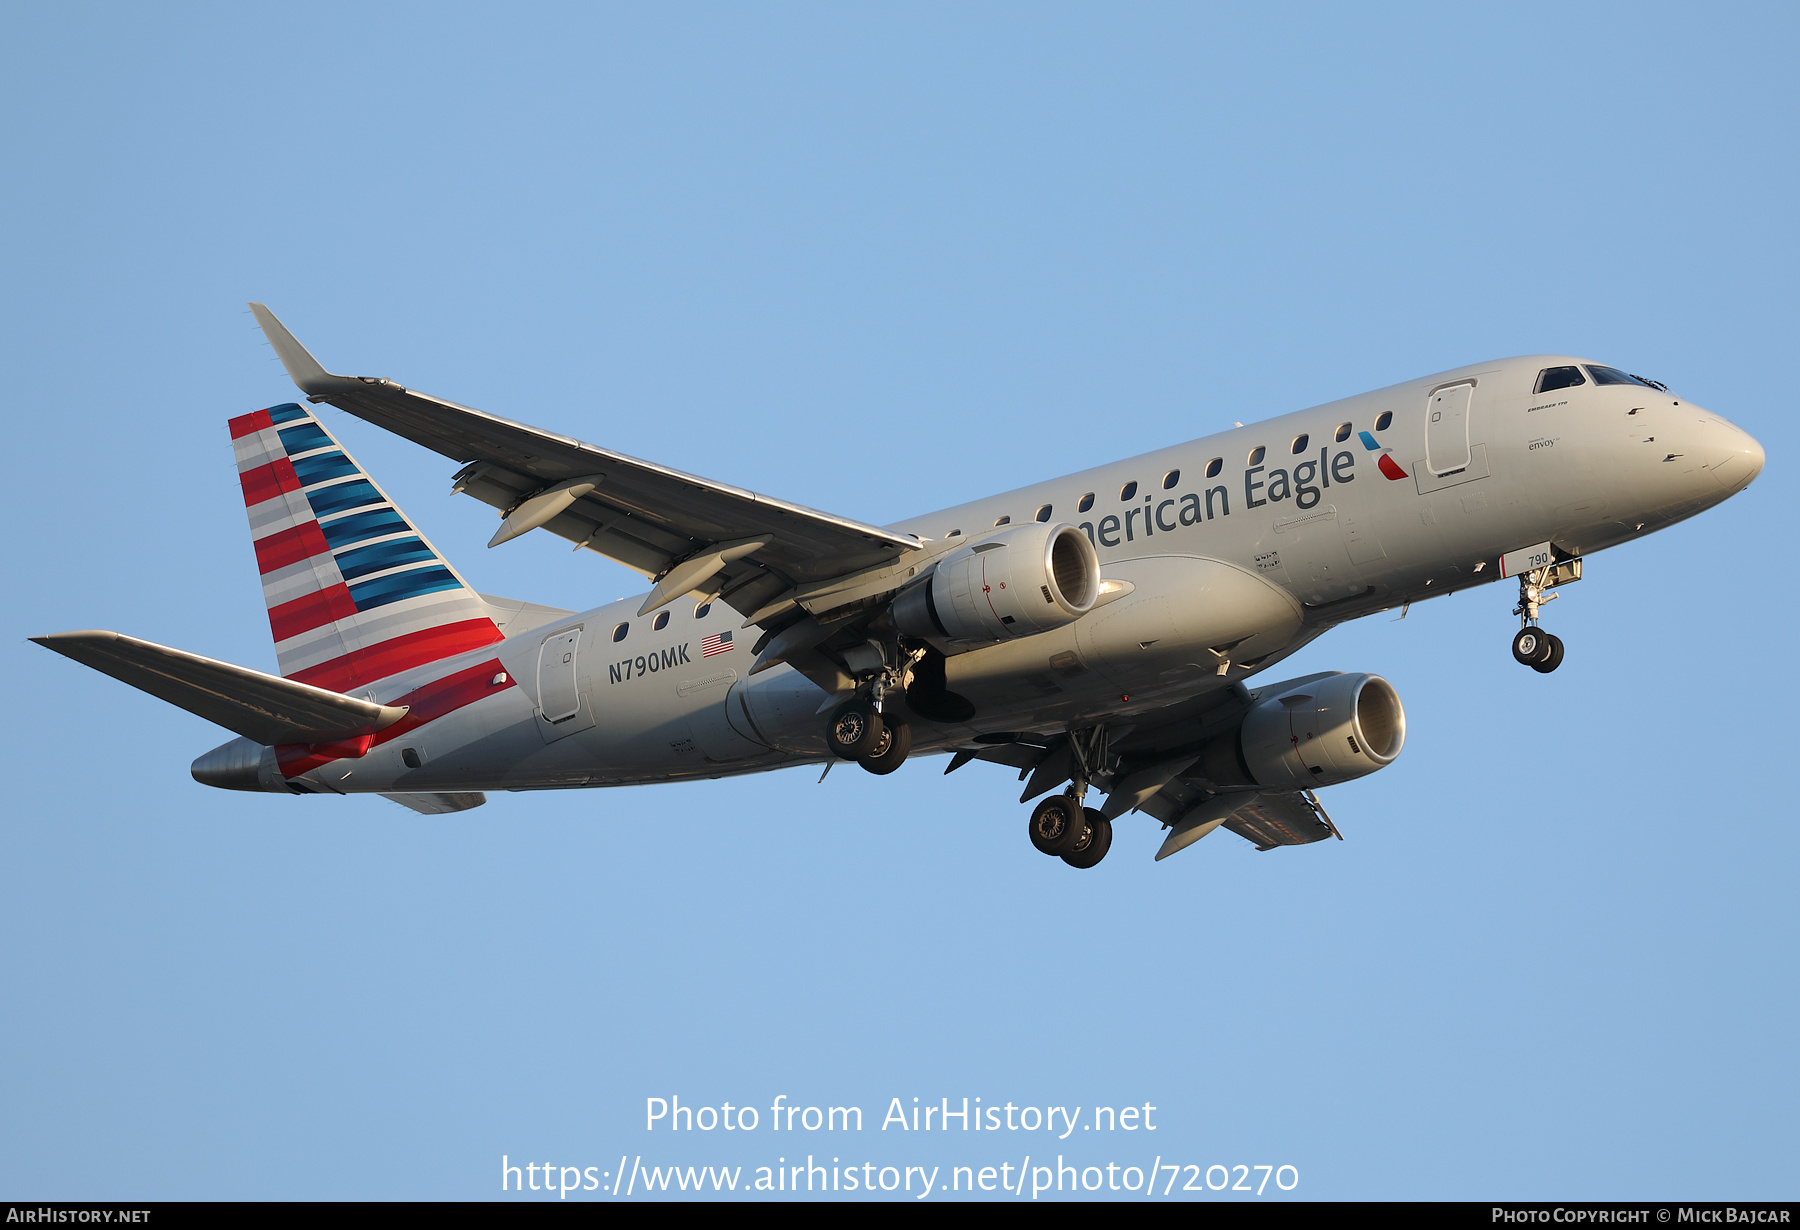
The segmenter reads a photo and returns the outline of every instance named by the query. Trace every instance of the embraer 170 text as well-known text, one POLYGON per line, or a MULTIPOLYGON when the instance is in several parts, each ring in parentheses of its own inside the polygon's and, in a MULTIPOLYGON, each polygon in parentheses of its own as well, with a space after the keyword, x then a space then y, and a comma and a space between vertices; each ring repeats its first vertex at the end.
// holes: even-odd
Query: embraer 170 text
POLYGON ((304 794, 378 793, 427 814, 482 804, 485 791, 622 785, 725 776, 843 758, 885 775, 915 752, 951 753, 947 772, 983 760, 1018 770, 1035 848, 1078 868, 1095 866, 1110 848, 1113 819, 1139 809, 1167 827, 1159 859, 1224 826, 1263 849, 1314 842, 1337 832, 1314 792, 1388 766, 1404 746, 1405 716, 1394 687, 1372 673, 1320 673, 1256 687, 1250 681, 1338 622, 1505 578, 1519 586, 1514 658, 1540 673, 1557 669, 1564 645, 1537 622, 1554 589, 1580 579, 1585 556, 1688 518, 1741 490, 1762 470, 1764 450, 1745 432, 1646 379, 1578 358, 1538 355, 1470 365, 879 528, 731 487, 421 394, 386 379, 330 375, 262 304, 250 306, 307 402, 328 403, 457 461, 453 488, 501 511, 491 547, 540 528, 630 567, 654 582, 648 595, 579 613, 475 593, 303 404, 286 403, 231 419, 230 427, 281 673, 276 677, 102 630, 46 635, 39 643, 240 734, 193 763, 196 780, 227 789, 304 794))

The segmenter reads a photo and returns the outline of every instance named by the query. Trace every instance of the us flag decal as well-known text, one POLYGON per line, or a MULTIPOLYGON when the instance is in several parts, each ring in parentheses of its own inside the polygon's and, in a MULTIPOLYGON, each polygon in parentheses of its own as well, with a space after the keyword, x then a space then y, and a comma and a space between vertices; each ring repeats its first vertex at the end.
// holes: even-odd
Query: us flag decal
POLYGON ((707 636, 702 640, 702 658, 730 651, 734 648, 731 631, 726 631, 721 633, 707 636))

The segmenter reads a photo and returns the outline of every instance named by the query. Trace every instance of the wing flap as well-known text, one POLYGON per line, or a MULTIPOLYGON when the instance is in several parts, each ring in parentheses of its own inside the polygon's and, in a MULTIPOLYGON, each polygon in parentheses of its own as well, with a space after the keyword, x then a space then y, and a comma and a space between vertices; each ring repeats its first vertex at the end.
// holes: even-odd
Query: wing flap
POLYGON ((1333 836, 1334 832, 1304 795, 1297 792, 1259 793, 1234 810, 1230 818, 1224 821, 1224 827, 1253 842, 1260 851, 1283 846, 1309 844, 1333 836))
POLYGON ((1155 858, 1159 861, 1193 844, 1221 826, 1252 842, 1259 851, 1314 842, 1339 835, 1316 800, 1301 792, 1234 791, 1212 794, 1178 777, 1140 805, 1140 809, 1170 827, 1155 858))
POLYGON ((486 794, 482 792, 442 792, 438 793, 383 793, 383 797, 421 814, 428 815, 449 814, 482 806, 487 802, 486 794))
POLYGON ((386 706, 111 632, 91 629, 29 638, 52 650, 263 745, 322 742, 371 734, 397 722, 408 711, 403 707, 386 706))

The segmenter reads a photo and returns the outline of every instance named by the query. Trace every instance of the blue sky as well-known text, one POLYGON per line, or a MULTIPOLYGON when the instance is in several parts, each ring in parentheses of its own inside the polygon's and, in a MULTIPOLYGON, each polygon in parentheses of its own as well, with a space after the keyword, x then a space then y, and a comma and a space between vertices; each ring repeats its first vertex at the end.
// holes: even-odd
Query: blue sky
MULTIPOLYGON (((1316 1198, 1776 1198, 1794 1195, 1797 815, 1791 799, 1795 299, 1795 15, 1784 6, 1019 7, 12 7, 0 19, 4 362, 8 790, 0 919, 0 1194, 8 1198, 497 1198, 500 1161, 760 1166, 801 1154, 928 1168, 1040 1161, 1291 1165, 1316 1198), (1472 361, 1553 349, 1652 375, 1760 438, 1769 466, 1747 493, 1689 523, 1588 560, 1586 579, 1545 612, 1570 654, 1553 677, 1520 670, 1506 653, 1513 594, 1492 586, 1335 630, 1285 668, 1375 670, 1407 703, 1409 746, 1395 766, 1325 796, 1349 840, 1263 854, 1223 832, 1160 865, 1153 821, 1123 821, 1106 864, 1080 875, 1029 850, 1010 773, 922 759, 890 777, 799 771, 674 788, 506 795, 465 816, 421 818, 384 801, 240 796, 195 786, 186 766, 223 733, 25 642, 28 634, 102 626, 268 670, 274 665, 223 420, 293 394, 242 304, 266 300, 323 361, 875 523, 1472 361), (914 1135, 875 1127, 892 1098, 1158 1108, 1155 1137, 914 1135), (767 1107, 774 1099, 864 1107, 862 1134, 646 1133, 646 1097, 767 1107)), ((488 553, 492 510, 449 495, 444 460, 328 409, 345 443, 480 589, 579 609, 641 590, 634 575, 536 534, 488 553)))

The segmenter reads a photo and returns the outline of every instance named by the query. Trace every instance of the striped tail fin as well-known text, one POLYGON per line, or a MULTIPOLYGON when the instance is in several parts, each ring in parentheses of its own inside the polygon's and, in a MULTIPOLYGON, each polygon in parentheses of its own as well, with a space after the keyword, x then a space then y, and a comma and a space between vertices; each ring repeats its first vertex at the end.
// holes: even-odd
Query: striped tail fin
POLYGON ((341 692, 504 639, 484 603, 306 408, 290 403, 230 419, 230 429, 282 676, 341 692))

